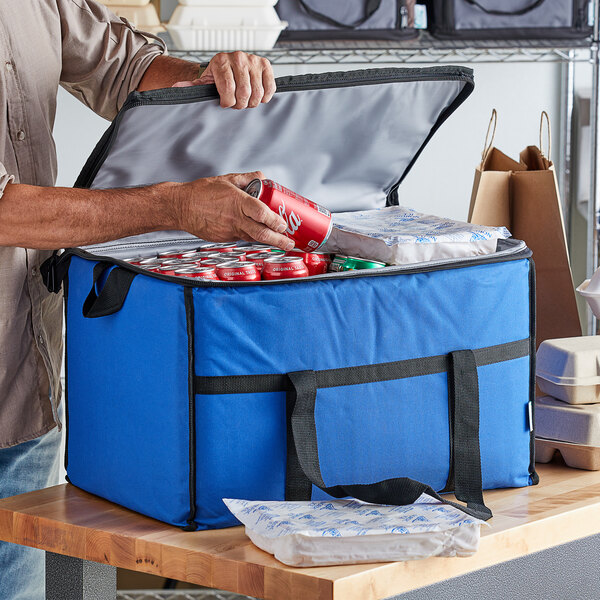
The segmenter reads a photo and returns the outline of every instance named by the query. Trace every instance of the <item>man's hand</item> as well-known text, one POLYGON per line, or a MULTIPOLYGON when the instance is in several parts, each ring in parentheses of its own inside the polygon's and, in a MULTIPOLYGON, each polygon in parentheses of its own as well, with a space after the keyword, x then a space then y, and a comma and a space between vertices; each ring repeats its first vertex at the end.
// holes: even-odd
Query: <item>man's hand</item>
POLYGON ((262 103, 269 102, 276 90, 275 80, 270 62, 266 59, 258 56, 239 51, 230 53, 219 53, 214 56, 200 78, 189 81, 176 82, 172 87, 186 87, 197 85, 215 83, 220 96, 220 105, 224 108, 233 108, 238 109, 253 108, 262 103))
POLYGON ((203 239, 216 242, 224 242, 238 240, 255 241, 280 247, 285 250, 291 250, 294 246, 294 242, 282 234, 287 227, 286 222, 261 201, 247 194, 243 190, 253 179, 265 177, 259 172, 240 174, 233 174, 201 179, 188 183, 174 184, 173 195, 179 227, 203 239))

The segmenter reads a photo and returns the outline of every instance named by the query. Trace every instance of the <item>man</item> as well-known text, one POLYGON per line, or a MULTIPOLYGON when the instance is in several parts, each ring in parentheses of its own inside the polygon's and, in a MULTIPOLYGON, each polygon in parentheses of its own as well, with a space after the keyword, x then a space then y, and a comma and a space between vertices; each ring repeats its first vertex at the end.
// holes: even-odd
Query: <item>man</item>
MULTIPOLYGON (((131 91, 214 82, 220 94, 221 106, 237 109, 252 108, 269 101, 276 89, 271 67, 267 60, 242 53, 217 54, 201 75, 197 64, 164 56, 164 45, 153 44, 94 0, 10 0, 0 2, 0 196, 0 498, 58 483, 58 473, 61 334, 62 297, 46 292, 38 270, 52 249, 87 244, 154 230, 182 229, 212 241, 257 240, 288 249, 294 244, 280 233, 287 227, 280 217, 240 189, 260 173, 226 175, 184 183, 166 182, 144 188, 116 190, 55 189, 56 157, 52 137, 57 89, 59 84, 104 118, 112 119, 131 91)), ((4 543, 0 545, 0 600, 41 600, 44 596, 43 553, 4 543)))

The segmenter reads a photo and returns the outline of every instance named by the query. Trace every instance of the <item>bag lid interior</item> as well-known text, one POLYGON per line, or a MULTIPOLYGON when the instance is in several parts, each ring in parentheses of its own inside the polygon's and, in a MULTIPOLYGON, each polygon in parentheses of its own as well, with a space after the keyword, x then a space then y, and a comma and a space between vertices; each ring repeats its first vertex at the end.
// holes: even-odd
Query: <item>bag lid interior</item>
POLYGON ((442 66, 426 68, 389 68, 292 76, 277 79, 277 91, 269 103, 247 110, 221 109, 215 85, 174 88, 132 93, 88 160, 76 183, 76 187, 107 188, 141 186, 166 181, 182 182, 221 174, 257 171, 334 212, 372 209, 399 203, 398 187, 435 131, 473 90, 473 70, 463 67, 442 66))

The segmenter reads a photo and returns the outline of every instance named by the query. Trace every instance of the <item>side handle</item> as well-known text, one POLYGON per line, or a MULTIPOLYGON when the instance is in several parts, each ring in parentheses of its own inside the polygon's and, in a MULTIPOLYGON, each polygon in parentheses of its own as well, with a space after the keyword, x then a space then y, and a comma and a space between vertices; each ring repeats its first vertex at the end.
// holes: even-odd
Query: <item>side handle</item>
POLYGON ((114 267, 113 263, 104 262, 100 262, 95 265, 93 272, 93 281, 91 289, 83 305, 82 313, 85 318, 96 318, 110 315, 119 311, 122 307, 125 301, 130 288, 131 284, 137 273, 118 267, 114 267), (97 284, 99 280, 109 269, 111 269, 104 285, 99 293, 97 291, 97 284))

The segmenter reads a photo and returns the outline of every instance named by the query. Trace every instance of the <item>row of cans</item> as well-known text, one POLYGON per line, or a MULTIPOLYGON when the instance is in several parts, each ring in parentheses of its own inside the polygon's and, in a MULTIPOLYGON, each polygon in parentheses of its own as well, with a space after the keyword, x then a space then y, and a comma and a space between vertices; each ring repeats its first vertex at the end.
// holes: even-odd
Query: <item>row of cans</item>
POLYGON ((205 281, 248 281, 273 280, 305 277, 322 274, 331 271, 349 270, 353 268, 375 268, 366 264, 386 266, 382 263, 374 263, 360 259, 336 256, 332 259, 331 254, 320 252, 305 252, 301 250, 293 250, 286 253, 277 248, 263 245, 238 246, 234 243, 222 243, 204 246, 195 250, 183 252, 165 252, 149 258, 138 257, 125 259, 129 263, 156 273, 205 281))

